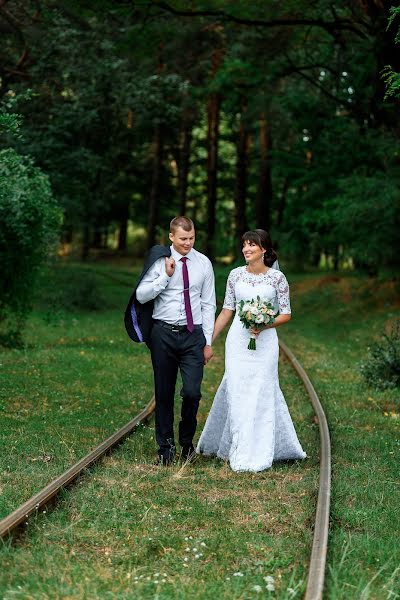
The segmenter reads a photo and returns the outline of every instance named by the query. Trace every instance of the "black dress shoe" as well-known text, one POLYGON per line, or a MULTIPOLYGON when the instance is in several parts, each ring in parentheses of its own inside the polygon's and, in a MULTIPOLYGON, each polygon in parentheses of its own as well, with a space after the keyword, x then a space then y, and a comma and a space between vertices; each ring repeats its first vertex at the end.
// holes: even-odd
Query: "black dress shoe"
POLYGON ((175 455, 171 453, 168 453, 164 454, 159 454, 155 462, 156 465, 161 466, 170 466, 172 465, 174 461, 175 455))
POLYGON ((193 445, 189 445, 187 446, 183 446, 182 449, 181 454, 181 458, 186 461, 193 459, 196 454, 195 449, 193 445))

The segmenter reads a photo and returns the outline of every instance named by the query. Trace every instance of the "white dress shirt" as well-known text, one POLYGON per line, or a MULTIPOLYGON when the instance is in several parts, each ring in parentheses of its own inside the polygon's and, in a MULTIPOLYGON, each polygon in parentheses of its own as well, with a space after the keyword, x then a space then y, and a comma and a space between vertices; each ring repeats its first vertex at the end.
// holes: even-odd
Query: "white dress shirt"
MULTIPOLYGON (((183 325, 187 324, 183 292, 182 255, 171 245, 171 256, 175 261, 175 269, 173 274, 170 278, 165 271, 165 257, 160 258, 156 261, 143 278, 136 291, 137 300, 143 304, 154 299, 153 318, 172 324, 183 325)), ((210 345, 214 326, 216 306, 214 274, 210 260, 203 254, 192 248, 186 256, 189 279, 189 288, 191 307, 194 324, 201 325, 208 345, 210 345)))

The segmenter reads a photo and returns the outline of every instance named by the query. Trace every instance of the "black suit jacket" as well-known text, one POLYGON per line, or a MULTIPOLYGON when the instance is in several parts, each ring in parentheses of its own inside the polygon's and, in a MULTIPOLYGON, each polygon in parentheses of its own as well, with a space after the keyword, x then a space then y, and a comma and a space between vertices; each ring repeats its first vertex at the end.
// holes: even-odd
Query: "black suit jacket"
POLYGON ((171 252, 170 247, 158 245, 151 248, 146 258, 143 270, 131 296, 125 312, 124 323, 125 321, 125 327, 129 337, 135 342, 144 342, 148 344, 150 339, 150 335, 153 323, 152 317, 154 305, 154 299, 142 305, 136 298, 136 291, 143 278, 153 264, 161 257, 171 257, 171 252))

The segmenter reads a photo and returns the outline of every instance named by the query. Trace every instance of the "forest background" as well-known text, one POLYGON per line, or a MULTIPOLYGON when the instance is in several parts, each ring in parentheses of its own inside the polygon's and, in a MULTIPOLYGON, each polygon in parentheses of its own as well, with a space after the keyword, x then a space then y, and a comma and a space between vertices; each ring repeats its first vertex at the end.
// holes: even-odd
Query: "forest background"
MULTIPOLYGON (((153 394, 150 357, 143 345, 130 343, 123 327, 123 312, 149 245, 167 242, 168 221, 179 212, 194 218, 197 232, 196 247, 214 260, 218 303, 222 300, 228 271, 240 258, 240 236, 247 228, 268 227, 291 286, 293 321, 281 334, 309 372, 323 403, 331 430, 333 478, 326 597, 335 600, 353 598, 380 600, 398 598, 397 533, 393 519, 398 481, 400 353, 399 301, 399 183, 400 9, 383 0, 183 1, 0 0, 0 343, 1 347, 0 420, 0 467, 1 517, 9 512, 132 417, 153 394)), ((276 596, 285 600, 303 595, 312 529, 318 468, 316 423, 288 366, 281 362, 280 375, 300 437, 311 459, 304 466, 278 465, 263 477, 234 480, 220 461, 198 464, 181 479, 154 467, 152 428, 144 428, 89 482, 67 496, 62 509, 34 518, 20 547, 3 544, 0 588, 7 597, 102 597, 106 594, 150 597, 158 590, 170 599, 189 592, 193 597, 241 598, 265 584, 263 576, 275 576, 276 596), (196 529, 211 551, 183 569, 188 537, 196 529), (149 565, 172 576, 166 584, 142 578, 149 565), (204 506, 193 502, 193 484, 210 490, 204 506), (163 509, 148 511, 150 499, 163 509), (222 502, 210 504, 217 489, 222 502), (244 577, 232 576, 245 567, 244 577), (132 495, 132 481, 140 493, 132 495)), ((205 373, 203 421, 223 373, 223 336, 205 373)))
POLYGON ((127 255, 140 260, 150 245, 167 242, 168 222, 176 214, 186 214, 196 222, 197 246, 213 260, 229 264, 239 258, 241 233, 253 227, 268 228, 285 266, 296 271, 313 266, 330 269, 355 268, 375 277, 380 271, 395 273, 400 248, 399 227, 399 79, 398 10, 390 2, 367 0, 337 3, 328 0, 275 2, 234 2, 215 0, 196 2, 109 1, 1 0, 0 5, 0 136, 0 249, 3 266, 0 309, 2 321, 8 311, 25 315, 36 268, 57 242, 59 255, 82 259, 127 255))

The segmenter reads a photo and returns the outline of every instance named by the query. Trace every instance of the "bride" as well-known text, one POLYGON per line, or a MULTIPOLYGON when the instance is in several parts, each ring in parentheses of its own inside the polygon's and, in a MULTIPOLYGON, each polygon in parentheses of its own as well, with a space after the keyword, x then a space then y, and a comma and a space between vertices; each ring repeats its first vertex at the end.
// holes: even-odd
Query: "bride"
POLYGON ((205 455, 215 455, 222 459, 228 460, 233 471, 261 471, 270 467, 275 460, 300 459, 307 457, 299 442, 285 401, 279 385, 278 372, 279 348, 276 327, 288 322, 291 317, 289 287, 285 276, 277 267, 276 256, 268 233, 260 228, 243 234, 243 253, 247 264, 232 270, 228 277, 223 308, 216 321, 213 336, 214 341, 234 315, 226 340, 225 372, 195 451, 205 455), (235 309, 241 300, 250 300, 258 296, 272 303, 279 314, 272 325, 265 326, 263 330, 247 330, 243 326, 235 309), (251 331, 256 337, 256 351, 247 349, 251 331))

